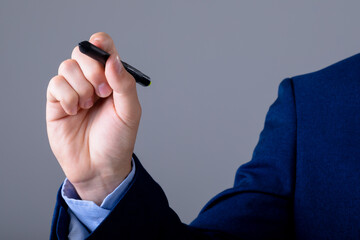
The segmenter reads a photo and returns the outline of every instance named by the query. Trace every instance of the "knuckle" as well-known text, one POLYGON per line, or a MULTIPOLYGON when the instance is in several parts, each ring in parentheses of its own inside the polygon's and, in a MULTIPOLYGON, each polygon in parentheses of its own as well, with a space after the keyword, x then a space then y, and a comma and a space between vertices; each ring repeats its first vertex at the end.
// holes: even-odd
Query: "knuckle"
POLYGON ((58 77, 59 79, 58 75, 53 77, 52 77, 49 82, 47 88, 47 98, 49 99, 50 94, 53 94, 55 88, 56 82, 57 81, 59 81, 58 77))
POLYGON ((72 50, 71 57, 73 59, 77 59, 75 58, 79 55, 78 54, 80 51, 78 46, 74 47, 74 49, 72 50))
POLYGON ((48 85, 48 90, 52 87, 55 81, 58 81, 56 80, 58 76, 57 74, 56 76, 52 77, 49 82, 48 85))
POLYGON ((94 34, 90 37, 90 41, 95 42, 97 42, 96 45, 101 48, 102 48, 106 51, 110 52, 111 53, 113 51, 114 45, 113 39, 107 33, 103 32, 99 32, 94 34))
POLYGON ((100 83, 101 81, 101 77, 100 70, 98 68, 94 67, 95 68, 92 68, 86 71, 86 73, 84 73, 87 79, 96 84, 100 83))
POLYGON ((76 66, 76 61, 73 59, 68 59, 64 61, 59 65, 58 74, 61 75, 63 74, 61 73, 72 71, 76 66))
POLYGON ((108 40, 112 41, 112 39, 109 34, 108 34, 104 32, 96 32, 98 33, 94 33, 90 38, 91 39, 103 41, 110 41, 108 40))
POLYGON ((63 79, 58 75, 56 76, 55 76, 51 79, 49 83, 48 88, 50 91, 58 88, 61 83, 62 80, 63 82, 63 79))
POLYGON ((87 84, 83 86, 79 89, 78 93, 80 97, 84 97, 87 98, 93 95, 94 90, 92 86, 91 88, 91 86, 87 84))
POLYGON ((62 100, 65 104, 69 106, 76 105, 78 102, 78 95, 74 92, 68 92, 64 98, 62 100))

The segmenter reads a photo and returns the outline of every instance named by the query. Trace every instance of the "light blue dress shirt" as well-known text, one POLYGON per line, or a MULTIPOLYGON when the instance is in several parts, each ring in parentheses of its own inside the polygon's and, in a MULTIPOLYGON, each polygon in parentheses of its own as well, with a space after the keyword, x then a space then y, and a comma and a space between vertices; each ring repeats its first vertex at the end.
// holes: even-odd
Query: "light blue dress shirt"
POLYGON ((61 193, 63 198, 69 207, 68 212, 70 216, 69 233, 68 237, 70 240, 75 239, 83 239, 96 229, 100 224, 108 215, 111 211, 121 199, 128 188, 135 174, 135 164, 132 158, 132 169, 129 174, 118 187, 105 198, 100 206, 96 205, 93 201, 81 200, 74 187, 68 179, 65 179, 62 188, 61 193))

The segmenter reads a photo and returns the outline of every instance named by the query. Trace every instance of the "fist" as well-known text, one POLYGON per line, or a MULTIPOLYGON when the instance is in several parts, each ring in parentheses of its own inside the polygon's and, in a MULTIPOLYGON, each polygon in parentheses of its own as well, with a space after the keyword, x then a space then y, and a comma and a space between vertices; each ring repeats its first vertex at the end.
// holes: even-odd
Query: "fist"
POLYGON ((64 60, 59 66, 58 74, 51 79, 48 85, 47 92, 46 117, 48 137, 51 148, 69 181, 73 184, 82 199, 93 201, 100 206, 103 199, 119 185, 131 170, 131 159, 141 115, 141 107, 137 95, 135 79, 125 69, 121 63, 118 53, 110 36, 104 33, 96 33, 90 37, 90 42, 110 54, 105 66, 85 55, 80 52, 78 47, 73 48, 71 59, 64 60))

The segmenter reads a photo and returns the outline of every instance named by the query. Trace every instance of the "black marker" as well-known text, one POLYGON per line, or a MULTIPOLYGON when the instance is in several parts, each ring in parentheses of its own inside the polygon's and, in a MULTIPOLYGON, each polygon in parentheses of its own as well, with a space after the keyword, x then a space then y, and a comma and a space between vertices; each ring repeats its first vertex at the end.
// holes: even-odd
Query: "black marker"
MULTIPOLYGON (((106 52, 87 41, 83 41, 78 44, 79 46, 80 52, 96 60, 104 65, 105 65, 106 62, 110 55, 110 54, 106 52)), ((121 61, 125 69, 135 78, 136 82, 143 86, 150 86, 151 84, 150 77, 149 77, 130 65, 125 62, 121 61)))

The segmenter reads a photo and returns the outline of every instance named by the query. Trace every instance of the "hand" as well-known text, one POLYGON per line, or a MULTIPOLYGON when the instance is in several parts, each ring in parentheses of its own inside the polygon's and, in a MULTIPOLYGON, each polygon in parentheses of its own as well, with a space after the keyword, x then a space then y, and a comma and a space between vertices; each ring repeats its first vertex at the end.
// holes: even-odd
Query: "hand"
POLYGON ((105 68, 98 62, 81 53, 78 47, 74 48, 71 58, 61 63, 57 75, 50 80, 47 91, 46 119, 48 136, 51 148, 66 176, 74 186, 82 200, 90 200, 100 205, 104 198, 111 192, 124 180, 131 170, 131 160, 141 115, 141 107, 137 95, 135 79, 123 67, 116 49, 110 36, 104 33, 97 33, 92 35, 89 41, 112 55, 107 60, 105 68))

